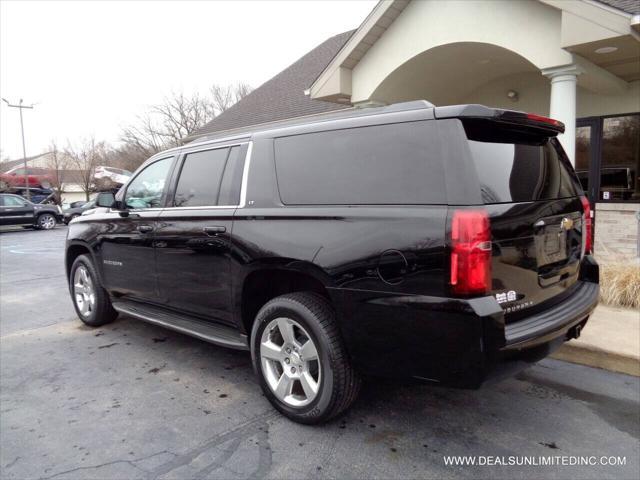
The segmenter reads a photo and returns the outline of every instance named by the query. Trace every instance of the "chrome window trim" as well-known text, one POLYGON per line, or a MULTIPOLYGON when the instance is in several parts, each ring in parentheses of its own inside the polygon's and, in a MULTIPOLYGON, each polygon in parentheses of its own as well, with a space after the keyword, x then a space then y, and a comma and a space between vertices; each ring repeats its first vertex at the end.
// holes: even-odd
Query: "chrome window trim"
POLYGON ((248 141, 244 141, 240 142, 235 142, 216 145, 204 144, 191 147, 193 150, 189 149, 189 147, 182 147, 182 150, 177 154, 186 156, 190 154, 197 153, 204 151, 216 150, 222 148, 230 148, 235 146, 239 146, 250 143, 252 143, 248 141))
MULTIPOLYGON (((248 144, 248 146, 244 161, 242 181, 241 184, 240 201, 240 205, 224 205, 196 206, 176 207, 176 206, 160 208, 130 209, 128 211, 136 213, 189 210, 224 209, 232 209, 243 208, 246 203, 246 195, 249 167, 252 153, 253 141, 242 141, 213 146, 209 144, 198 145, 197 149, 185 151, 185 147, 182 147, 180 151, 175 152, 174 156, 186 156, 192 153, 197 153, 203 151, 214 150, 220 148, 231 148, 235 146, 240 146, 248 144)), ((116 212, 120 212, 117 210, 109 209, 109 213, 116 212)), ((168 158, 172 158, 163 156, 156 161, 168 158)), ((156 162, 155 160, 148 165, 156 162)))
POLYGON ((249 141, 247 152, 245 159, 241 186, 240 199, 240 203, 237 208, 244 208, 246 205, 246 199, 248 179, 249 170, 251 161, 253 145, 253 141, 249 141))
MULTIPOLYGON (((248 172, 247 165, 250 159, 252 148, 252 141, 244 141, 237 143, 233 143, 212 147, 209 145, 206 146, 207 148, 179 152, 178 156, 184 156, 181 167, 182 167, 186 158, 190 154, 205 151, 215 150, 221 148, 231 148, 248 144, 247 152, 245 158, 245 162, 243 168, 243 176, 241 186, 241 200, 240 205, 227 205, 195 206, 178 207, 174 206, 162 209, 163 211, 184 210, 224 209, 232 209, 241 208, 243 205, 243 188, 246 188, 245 176, 248 172)), ((176 186, 179 182, 179 175, 176 184, 176 186)))
POLYGON ((226 209, 234 209, 238 208, 238 205, 227 205, 221 206, 218 205, 214 206, 197 206, 175 207, 167 207, 161 210, 164 211, 183 210, 193 210, 226 209))

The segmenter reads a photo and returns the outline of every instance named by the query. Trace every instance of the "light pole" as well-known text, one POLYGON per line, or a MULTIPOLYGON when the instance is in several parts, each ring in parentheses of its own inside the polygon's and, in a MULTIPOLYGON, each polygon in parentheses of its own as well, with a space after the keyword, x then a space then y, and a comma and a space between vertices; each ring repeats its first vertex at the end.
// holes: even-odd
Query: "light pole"
POLYGON ((8 101, 2 97, 2 99, 9 107, 18 108, 20 113, 20 119, 22 140, 23 154, 24 165, 25 173, 25 178, 26 196, 29 201, 30 199, 30 191, 28 169, 26 152, 23 120, 23 116, 22 109, 33 109, 34 105, 28 105, 30 106, 23 105, 23 99, 19 99, 19 104, 12 104, 8 101))

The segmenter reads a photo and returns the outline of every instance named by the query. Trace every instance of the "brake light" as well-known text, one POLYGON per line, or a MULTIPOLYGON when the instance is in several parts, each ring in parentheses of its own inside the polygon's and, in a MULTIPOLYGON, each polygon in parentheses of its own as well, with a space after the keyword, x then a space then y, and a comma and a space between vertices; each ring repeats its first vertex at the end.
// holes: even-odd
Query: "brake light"
POLYGON ((479 294, 485 293, 491 289, 491 252, 492 248, 490 226, 487 212, 482 210, 457 210, 453 213, 451 228, 451 256, 450 261, 451 265, 450 282, 453 293, 462 295, 479 294))
POLYGON ((592 226, 591 209, 589 200, 584 196, 580 196, 583 208, 583 238, 584 254, 589 254, 592 250, 592 237, 593 231, 592 226))
POLYGON ((564 124, 558 120, 531 113, 527 113, 526 115, 527 119, 532 120, 537 122, 546 123, 557 127, 564 126, 564 124))

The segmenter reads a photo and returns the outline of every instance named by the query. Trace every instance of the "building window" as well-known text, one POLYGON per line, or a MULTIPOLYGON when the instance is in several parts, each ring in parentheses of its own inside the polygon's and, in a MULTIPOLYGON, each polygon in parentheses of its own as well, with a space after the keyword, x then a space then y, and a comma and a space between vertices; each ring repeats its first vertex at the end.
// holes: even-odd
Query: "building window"
POLYGON ((576 131, 576 157, 575 169, 581 183, 591 202, 640 202, 640 113, 578 119, 576 131))
POLYGON ((620 201, 633 200, 640 201, 640 115, 629 115, 603 119, 602 138, 602 152, 600 172, 600 198, 604 200, 615 200, 620 201))

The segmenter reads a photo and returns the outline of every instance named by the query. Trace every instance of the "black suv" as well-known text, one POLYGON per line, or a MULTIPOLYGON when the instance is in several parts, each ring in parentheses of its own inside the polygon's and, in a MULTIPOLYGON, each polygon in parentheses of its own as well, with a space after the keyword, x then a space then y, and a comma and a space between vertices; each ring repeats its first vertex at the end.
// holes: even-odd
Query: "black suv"
POLYGON ((10 194, 0 194, 0 225, 18 225, 47 230, 52 229, 62 220, 62 211, 59 206, 33 203, 18 195, 10 194))
POLYGON ((337 415, 355 400, 362 375, 401 376, 445 384, 476 388, 488 377, 515 370, 543 358, 569 338, 577 337, 598 301, 598 267, 591 255, 591 210, 569 160, 555 137, 565 128, 560 122, 540 116, 473 105, 439 107, 420 101, 378 108, 350 110, 251 130, 233 137, 205 139, 153 156, 116 195, 100 194, 97 209, 69 224, 65 266, 76 311, 84 323, 95 326, 112 321, 119 312, 224 346, 250 351, 261 388, 276 408, 295 421, 316 424, 337 415))

